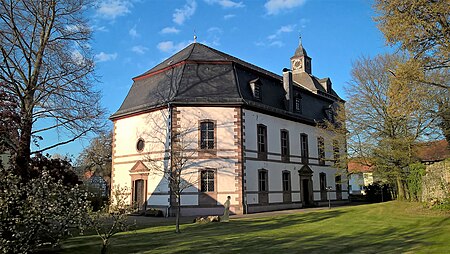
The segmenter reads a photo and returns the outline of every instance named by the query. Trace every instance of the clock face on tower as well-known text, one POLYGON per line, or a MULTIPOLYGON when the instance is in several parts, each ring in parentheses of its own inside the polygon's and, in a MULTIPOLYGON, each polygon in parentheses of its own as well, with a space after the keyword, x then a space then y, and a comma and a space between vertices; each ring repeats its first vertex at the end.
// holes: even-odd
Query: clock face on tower
POLYGON ((298 70, 298 69, 302 68, 302 61, 300 59, 296 59, 294 60, 293 61, 293 68, 294 70, 298 70))

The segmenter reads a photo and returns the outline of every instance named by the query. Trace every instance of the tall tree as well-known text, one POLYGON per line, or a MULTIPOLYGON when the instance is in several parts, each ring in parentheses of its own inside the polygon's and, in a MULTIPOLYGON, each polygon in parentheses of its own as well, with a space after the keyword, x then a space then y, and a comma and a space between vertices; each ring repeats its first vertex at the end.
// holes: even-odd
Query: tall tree
POLYGON ((30 157, 31 153, 39 153, 47 150, 73 141, 95 130, 102 125, 99 120, 103 113, 103 109, 99 105, 100 93, 94 90, 94 65, 88 42, 91 36, 91 32, 84 15, 89 0, 69 0, 65 1, 45 0, 0 0, 0 49, 1 53, 0 66, 0 82, 4 83, 9 93, 18 101, 20 120, 17 142, 16 170, 24 179, 28 179, 30 157), (55 130, 65 139, 57 143, 31 151, 31 143, 33 139, 39 140, 42 132, 55 130))
POLYGON ((376 0, 375 7, 379 14, 376 20, 378 21, 380 29, 384 34, 389 45, 399 45, 401 50, 409 52, 412 58, 402 66, 403 70, 410 70, 403 73, 408 74, 410 79, 417 80, 443 88, 450 89, 450 84, 437 82, 424 78, 422 71, 441 69, 448 71, 450 67, 450 2, 445 0, 376 0))
POLYGON ((172 111, 177 109, 169 108, 166 110, 160 110, 160 116, 149 117, 147 126, 151 128, 146 134, 150 140, 150 144, 149 151, 161 151, 160 147, 165 147, 160 154, 149 154, 145 156, 145 161, 148 166, 150 171, 154 176, 158 176, 166 180, 170 189, 172 202, 175 204, 176 223, 176 233, 180 233, 181 201, 183 192, 199 183, 197 167, 203 164, 195 158, 197 154, 195 148, 199 139, 195 134, 198 128, 193 125, 181 127, 175 127, 171 126, 172 111), (171 142, 168 141, 170 137, 171 142))
POLYGON ((102 133, 90 141, 89 146, 84 149, 80 154, 76 162, 77 166, 81 166, 99 176, 103 177, 110 187, 111 172, 112 164, 112 132, 107 133, 102 133))
POLYGON ((359 142, 351 147, 357 148, 357 154, 371 157, 375 160, 377 172, 382 174, 387 179, 392 179, 397 188, 398 199, 406 198, 404 169, 412 162, 412 146, 419 140, 426 136, 436 134, 436 114, 435 93, 430 92, 430 87, 420 83, 398 79, 389 72, 405 59, 394 55, 384 55, 373 58, 363 58, 355 62, 352 72, 352 80, 349 85, 348 92, 349 99, 346 105, 348 110, 347 118, 349 123, 347 126, 350 130, 351 137, 348 142, 359 142))

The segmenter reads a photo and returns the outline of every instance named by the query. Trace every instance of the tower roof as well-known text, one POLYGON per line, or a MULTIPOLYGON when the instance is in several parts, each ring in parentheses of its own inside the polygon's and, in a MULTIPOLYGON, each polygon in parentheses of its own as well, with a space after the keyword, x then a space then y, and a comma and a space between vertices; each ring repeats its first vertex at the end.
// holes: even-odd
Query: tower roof
POLYGON ((301 40, 299 44, 299 45, 296 50, 294 56, 308 56, 306 51, 302 45, 301 40))

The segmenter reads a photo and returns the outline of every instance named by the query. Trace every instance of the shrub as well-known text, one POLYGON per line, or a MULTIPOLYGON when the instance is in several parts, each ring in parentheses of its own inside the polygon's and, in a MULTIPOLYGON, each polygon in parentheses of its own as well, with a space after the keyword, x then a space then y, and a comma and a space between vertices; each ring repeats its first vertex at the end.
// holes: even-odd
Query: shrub
POLYGON ((37 175, 37 177, 25 182, 18 176, 13 174, 10 170, 6 170, 0 167, 0 252, 5 253, 29 253, 45 247, 53 247, 59 244, 60 241, 70 236, 73 229, 77 228, 83 230, 86 216, 89 205, 87 201, 87 193, 77 185, 70 187, 63 184, 62 180, 56 181, 48 170, 44 170, 37 175))
POLYGON ((145 211, 144 216, 149 217, 163 217, 163 212, 161 210, 150 208, 145 211))
POLYGON ((392 198, 391 194, 392 190, 390 186, 386 184, 373 183, 365 187, 366 195, 366 200, 369 202, 383 202, 387 201, 392 200, 392 198))

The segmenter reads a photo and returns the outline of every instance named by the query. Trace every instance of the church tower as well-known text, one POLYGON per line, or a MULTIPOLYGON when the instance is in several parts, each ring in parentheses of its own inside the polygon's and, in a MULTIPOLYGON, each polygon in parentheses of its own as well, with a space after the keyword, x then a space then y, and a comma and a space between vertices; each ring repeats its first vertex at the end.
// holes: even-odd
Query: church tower
POLYGON ((312 74, 311 60, 312 60, 307 54, 306 50, 304 49, 302 45, 301 39, 300 37, 299 44, 299 45, 295 52, 294 56, 291 57, 291 67, 293 75, 305 72, 309 74, 312 74))

